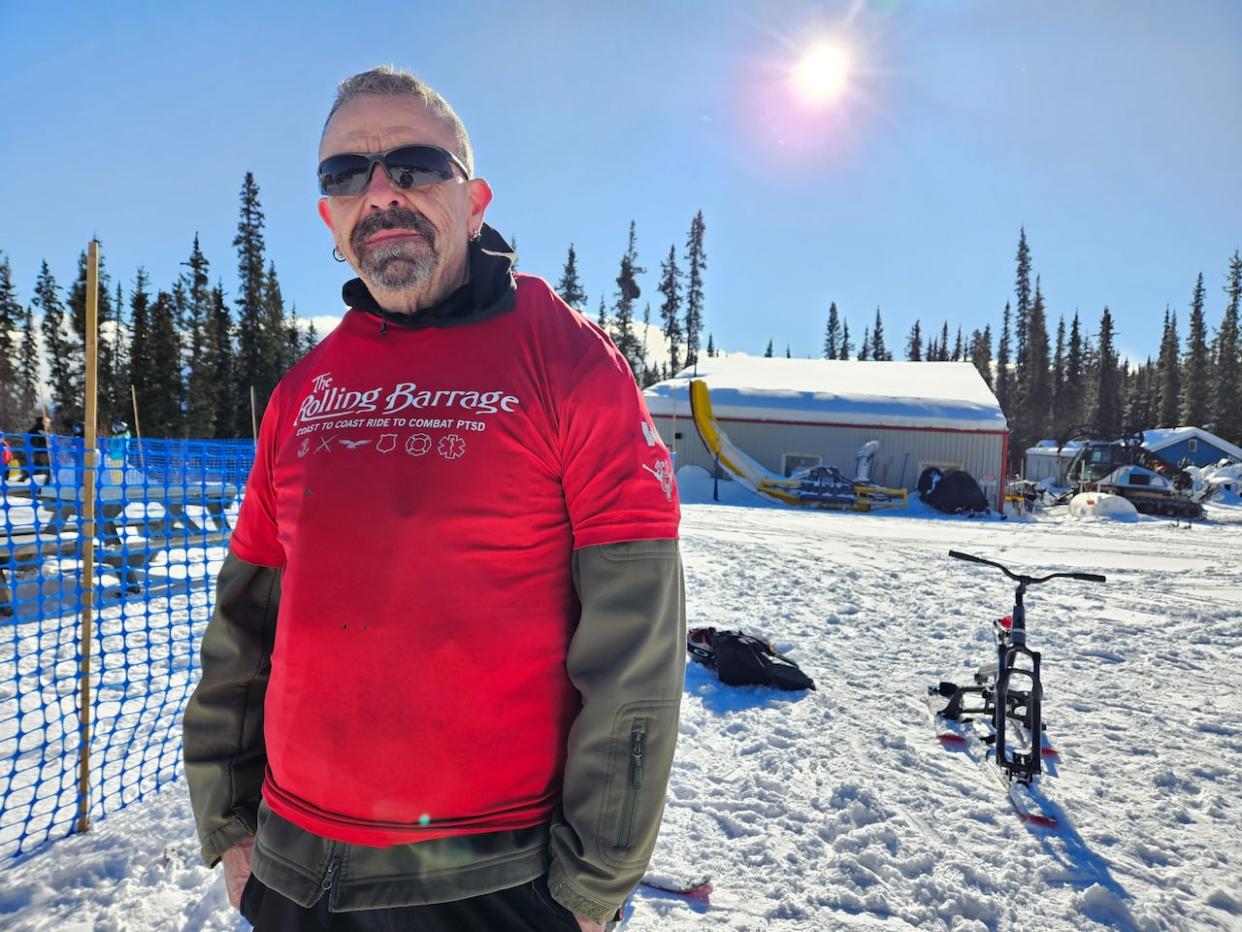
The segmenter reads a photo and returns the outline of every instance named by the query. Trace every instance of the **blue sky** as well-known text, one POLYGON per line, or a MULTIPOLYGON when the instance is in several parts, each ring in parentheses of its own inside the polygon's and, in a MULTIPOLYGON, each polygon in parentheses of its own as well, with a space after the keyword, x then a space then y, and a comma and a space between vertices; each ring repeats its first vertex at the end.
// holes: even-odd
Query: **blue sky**
POLYGON ((900 347, 912 322, 998 328, 1001 308, 1012 295, 1017 230, 1025 225, 1052 319, 1079 309, 1093 329, 1104 303, 1115 312, 1123 352, 1154 355, 1166 303, 1184 317, 1196 274, 1205 272, 1211 325, 1220 319, 1227 258, 1242 245, 1242 5, 1223 0, 1000 3, 989 0, 849 2, 422 3, 28 3, 0 0, 0 93, 6 125, 0 137, 0 240, 25 300, 43 258, 66 285, 88 238, 99 235, 110 272, 128 287, 142 263, 158 288, 170 285, 198 232, 215 276, 234 287, 237 196, 245 170, 255 172, 267 221, 267 245, 287 296, 303 316, 339 314, 344 269, 329 258, 331 243, 314 212, 318 133, 338 79, 381 62, 408 67, 450 99, 472 132, 477 168, 497 193, 488 220, 518 243, 522 269, 555 280, 573 241, 592 312, 602 291, 611 304, 630 219, 636 220, 643 289, 656 315, 658 263, 675 242, 680 256, 693 213, 703 209, 707 225, 706 328, 722 348, 760 353, 770 339, 800 356, 820 353, 828 303, 835 300, 858 336, 881 306, 890 347, 900 347), (803 50, 825 37, 845 45, 855 65, 843 98, 828 107, 812 108, 794 94, 787 77, 803 50))

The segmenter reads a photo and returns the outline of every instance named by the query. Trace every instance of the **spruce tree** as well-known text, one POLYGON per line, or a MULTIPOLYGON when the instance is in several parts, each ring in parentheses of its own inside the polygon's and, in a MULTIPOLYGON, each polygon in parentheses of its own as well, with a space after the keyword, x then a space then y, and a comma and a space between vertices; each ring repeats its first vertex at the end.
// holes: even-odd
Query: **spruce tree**
POLYGON ((132 401, 129 389, 129 342, 128 329, 124 319, 125 302, 121 283, 117 281, 111 305, 115 313, 111 337, 113 354, 111 380, 111 393, 113 418, 124 420, 133 430, 132 417, 132 401))
POLYGON ((708 358, 713 358, 717 355, 712 335, 709 333, 708 341, 706 351, 708 358))
POLYGON ((872 332, 872 344, 871 359, 878 361, 884 361, 888 359, 889 355, 885 344, 880 309, 877 305, 874 328, 872 332))
POLYGON ((319 337, 313 318, 309 318, 306 327, 300 356, 305 356, 318 345, 319 337))
MULTIPOLYGON (((18 406, 23 418, 31 417, 35 411, 38 400, 40 384, 40 356, 39 345, 32 306, 28 305, 23 309, 20 343, 18 351, 18 406)), ((26 430, 28 425, 22 423, 20 430, 26 430)))
MULTIPOLYGON (((22 395, 20 383, 20 364, 18 338, 20 323, 24 315, 12 278, 10 262, 4 254, 0 252, 0 431, 24 431, 28 425, 23 422, 28 413, 22 404, 22 395)), ((0 470, 5 468, 0 463, 0 470)))
POLYGON ((605 303, 604 295, 602 293, 600 296, 596 323, 599 327, 607 332, 609 329, 609 323, 605 303))
POLYGON ((1157 381, 1158 387, 1158 405, 1155 420, 1156 426, 1169 428, 1178 426, 1178 418, 1181 392, 1180 375, 1180 343, 1178 335, 1176 313, 1166 307, 1162 339, 1159 353, 1157 381))
POLYGON ((1098 411, 1096 402, 1098 391, 1098 382, 1100 370, 1097 348, 1092 339, 1092 335, 1084 330, 1082 337, 1082 350, 1084 363, 1082 417, 1085 426, 1091 430, 1092 434, 1099 434, 1095 427, 1095 421, 1098 411))
POLYGON ((843 317, 842 324, 842 335, 839 360, 849 360, 853 347, 850 340, 848 322, 843 317))
POLYGON ((703 273, 707 267, 704 241, 705 225, 701 209, 693 218, 687 240, 685 256, 686 262, 687 286, 685 298, 685 319, 686 365, 690 367, 697 364, 704 313, 704 284, 703 273))
POLYGON ((1052 396, 1049 375, 1050 361, 1045 307, 1039 280, 1037 276, 1034 299, 1028 310, 1025 364, 1019 366, 1018 372, 1022 419, 1025 429, 1022 450, 1048 436, 1051 418, 1050 404, 1052 396))
POLYGON ((185 436, 182 409, 184 390, 181 374, 182 353, 176 325, 176 300, 170 293, 160 290, 149 308, 149 336, 147 348, 150 362, 145 388, 145 396, 139 393, 139 403, 145 434, 151 437, 168 437, 185 436))
POLYGON ((251 435, 248 397, 240 396, 237 391, 238 381, 235 371, 235 357, 233 337, 233 322, 222 284, 218 282, 211 294, 209 325, 215 347, 214 366, 215 391, 214 436, 220 438, 246 437, 251 435))
POLYGON ((962 328, 959 324, 957 331, 955 344, 952 359, 952 361, 959 362, 964 360, 964 345, 962 328))
POLYGON ((262 297, 263 309, 262 342, 265 358, 263 380, 256 388, 258 401, 262 410, 278 382, 294 361, 289 334, 290 327, 274 263, 270 261, 263 281, 262 297))
POLYGON ((681 272, 677 264, 675 245, 671 245, 667 258, 661 262, 661 280, 658 288, 664 299, 659 310, 663 324, 662 332, 668 343, 669 363, 671 371, 676 374, 680 369, 680 346, 683 336, 681 325, 681 272))
POLYGON ((149 433, 147 405, 151 398, 153 387, 159 384, 159 377, 154 371, 150 310, 150 297, 147 291, 148 279, 144 268, 140 266, 137 271, 134 286, 130 296, 130 317, 128 362, 128 382, 138 405, 138 414, 144 435, 149 433))
POLYGON ((770 339, 766 349, 763 355, 766 358, 772 358, 774 355, 774 350, 773 341, 770 339))
POLYGON ((949 361, 949 326, 946 319, 942 325, 942 329, 940 337, 936 347, 936 353, 933 361, 949 361))
POLYGON ((1144 364, 1129 371, 1123 365, 1125 410, 1123 430, 1145 430, 1153 427, 1157 416, 1158 404, 1157 373, 1155 364, 1149 357, 1144 364))
POLYGON ((1236 251, 1230 260, 1228 281, 1225 287, 1228 301, 1214 344, 1214 360, 1212 390, 1212 415, 1213 431, 1224 440, 1234 444, 1242 443, 1242 347, 1239 334, 1239 313, 1242 306, 1242 253, 1236 251))
POLYGON ((640 342, 635 333, 633 322, 633 305, 642 292, 637 282, 637 275, 645 273, 645 269, 637 266, 636 239, 636 223, 631 221, 627 248, 621 259, 619 272, 616 281, 618 288, 614 305, 614 315, 610 335, 617 348, 626 359, 637 382, 641 384, 645 361, 642 357, 640 342))
POLYGON ((1020 229, 1020 237, 1016 259, 1015 293, 1017 298, 1016 315, 1016 354, 1015 361, 1018 374, 1016 387, 1020 391, 1023 380, 1021 372, 1026 363, 1026 349, 1028 334, 1028 317, 1031 305, 1031 257, 1023 225, 1020 229))
POLYGON ((289 367, 300 359, 302 354, 303 340, 301 323, 296 309, 296 305, 292 305, 285 317, 286 324, 285 329, 285 354, 289 367))
POLYGON ((72 336, 65 318, 65 308, 58 294, 59 289, 45 259, 36 281, 32 303, 42 310, 41 332, 49 370, 51 395, 58 429, 67 433, 73 424, 82 420, 81 398, 76 391, 80 377, 80 369, 76 368, 72 336))
POLYGON ((826 328, 824 348, 824 359, 836 359, 840 356, 841 336, 841 323, 838 310, 834 300, 830 305, 826 328))
POLYGON ((1106 305, 1101 316, 1096 355, 1095 390, 1095 409, 1094 424, 1102 439, 1113 439, 1119 437, 1123 427, 1122 420, 1123 412, 1118 357, 1114 346, 1115 334, 1110 309, 1106 305))
POLYGON ((1063 315, 1059 317, 1052 365, 1051 386, 1051 437, 1058 439, 1063 438, 1068 427, 1066 411, 1066 328, 1063 315))
POLYGON ((1199 273, 1192 296, 1185 356, 1182 362, 1180 407, 1179 418, 1181 425, 1205 427, 1209 421, 1211 401, 1212 364, 1207 343, 1207 331, 1204 312, 1205 294, 1203 274, 1199 273))
POLYGON ((181 276, 180 289, 185 298, 183 327, 187 354, 183 364, 186 374, 186 426, 189 437, 210 438, 215 436, 219 385, 216 380, 218 368, 216 334, 212 319, 213 306, 208 274, 209 262, 202 253, 196 232, 189 259, 182 264, 188 268, 181 276))
POLYGON ((993 387, 991 336, 990 325, 986 325, 982 332, 976 330, 972 333, 971 348, 971 362, 983 378, 989 389, 993 387))
POLYGON ((583 313, 587 303, 587 296, 581 285, 576 264, 576 255, 574 246, 571 242, 568 249, 568 253, 561 278, 556 287, 556 291, 569 306, 583 313))
POLYGON ((912 327, 906 343, 906 358, 910 361, 922 361, 922 339, 920 322, 917 318, 912 327))
POLYGON ((792 358, 791 353, 791 349, 789 345, 790 344, 787 344, 785 357, 788 358, 792 358))
POLYGON ((869 361, 871 357, 872 342, 869 328, 865 326, 863 339, 859 348, 857 358, 860 361, 869 361))
POLYGON ((233 242, 238 251, 238 272, 239 290, 236 302, 237 318, 237 354, 235 395, 245 403, 245 435, 250 433, 249 401, 251 388, 255 391, 257 413, 260 417, 268 396, 262 391, 270 379, 269 364, 272 354, 266 341, 264 289, 266 281, 265 268, 264 217, 259 200, 259 190, 252 173, 247 171, 240 194, 240 215, 237 234, 233 242))
MULTIPOLYGON (((1002 321, 1002 328, 996 361, 995 395, 999 404, 1009 423, 1011 432, 1013 428, 1013 417, 1011 391, 1010 353, 1011 329, 1011 307, 1007 301, 1004 309, 1002 321)), ((1010 443, 1010 465, 1017 464, 1016 444, 1010 443)))
POLYGON ((1065 371, 1063 413, 1065 421, 1065 433, 1058 435, 1058 440, 1068 439, 1068 429, 1080 423, 1090 416, 1086 412, 1087 349, 1084 343, 1077 309, 1071 324, 1066 356, 1065 371))

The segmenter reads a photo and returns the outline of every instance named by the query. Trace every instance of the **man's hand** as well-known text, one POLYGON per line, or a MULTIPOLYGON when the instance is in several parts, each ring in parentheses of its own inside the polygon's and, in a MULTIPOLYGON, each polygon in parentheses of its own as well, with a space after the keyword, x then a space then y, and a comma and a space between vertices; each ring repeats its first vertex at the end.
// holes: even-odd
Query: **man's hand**
POLYGON ((230 904, 236 909, 240 909, 242 894, 251 873, 251 858, 254 841, 253 836, 222 853, 221 860, 230 904))
POLYGON ((605 924, 574 915, 582 932, 605 932, 605 924))

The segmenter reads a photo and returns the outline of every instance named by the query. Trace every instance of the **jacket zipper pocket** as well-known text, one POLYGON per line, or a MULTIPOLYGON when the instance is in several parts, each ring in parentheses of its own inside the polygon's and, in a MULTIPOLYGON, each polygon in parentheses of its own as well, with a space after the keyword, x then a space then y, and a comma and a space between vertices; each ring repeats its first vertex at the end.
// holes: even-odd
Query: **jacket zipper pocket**
POLYGON ((630 736, 629 778, 624 799, 616 847, 621 848, 628 848, 630 844, 638 794, 642 784, 643 768, 643 757, 645 748, 646 728, 646 720, 638 719, 633 724, 630 736))
POLYGON ((325 872, 324 878, 321 884, 321 888, 329 897, 337 874, 340 858, 333 856, 330 860, 325 872))

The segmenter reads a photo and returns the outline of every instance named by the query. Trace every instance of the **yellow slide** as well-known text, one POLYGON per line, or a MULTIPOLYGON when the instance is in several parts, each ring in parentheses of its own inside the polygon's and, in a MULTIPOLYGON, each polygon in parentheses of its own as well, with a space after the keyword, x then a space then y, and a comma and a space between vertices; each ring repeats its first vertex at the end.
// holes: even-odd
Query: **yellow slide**
POLYGON ((720 465, 740 484, 756 494, 776 500, 785 504, 800 504, 800 499, 779 487, 773 487, 772 483, 785 483, 785 479, 770 472, 736 447, 719 426, 712 411, 709 389, 703 380, 693 380, 690 385, 691 410, 695 425, 704 444, 711 453, 716 456, 720 465))
POLYGON ((690 395, 692 414, 696 428, 705 446, 735 481, 756 494, 789 505, 820 507, 849 507, 863 511, 879 508, 905 507, 907 492, 900 489, 887 489, 869 485, 854 485, 853 490, 854 499, 848 502, 840 500, 826 501, 822 495, 809 496, 803 491, 804 483, 799 480, 785 478, 769 471, 737 447, 720 427, 713 413, 708 387, 703 380, 691 380, 690 395))

